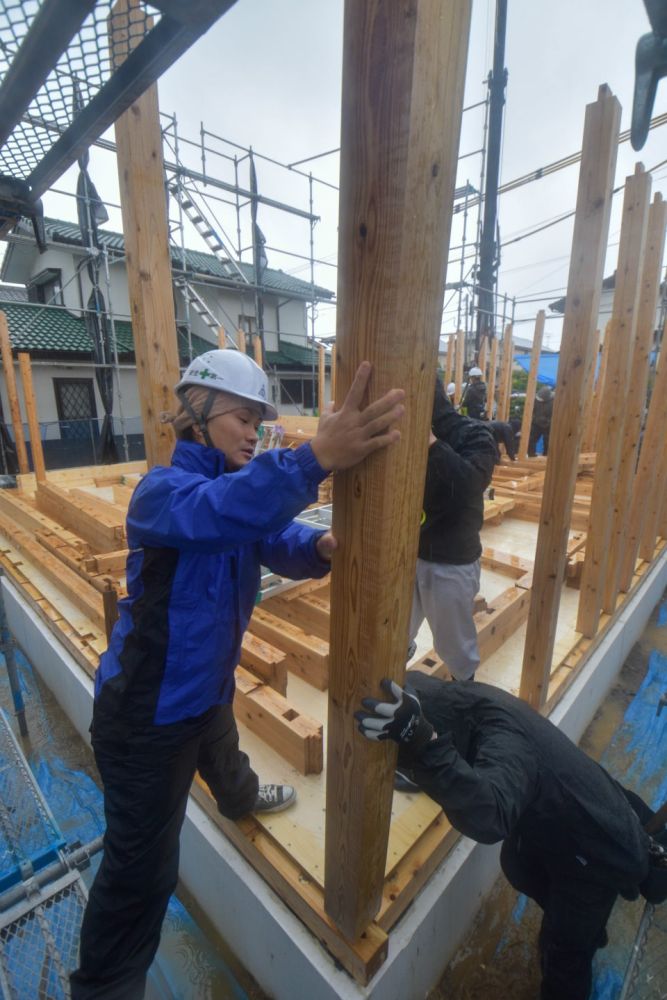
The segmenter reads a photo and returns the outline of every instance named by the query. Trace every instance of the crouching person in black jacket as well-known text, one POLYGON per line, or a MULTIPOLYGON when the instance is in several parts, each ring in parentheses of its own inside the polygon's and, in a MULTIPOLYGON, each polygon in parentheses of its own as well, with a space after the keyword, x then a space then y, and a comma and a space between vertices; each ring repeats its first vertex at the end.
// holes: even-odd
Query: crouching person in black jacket
POLYGON ((632 900, 641 892, 654 903, 667 897, 667 854, 645 831, 643 825, 655 814, 639 797, 625 789, 550 722, 519 699, 495 687, 479 683, 452 684, 411 670, 405 689, 387 680, 382 685, 392 698, 388 703, 365 698, 356 716, 361 734, 372 740, 392 739, 399 744, 398 767, 442 807, 453 828, 479 842, 491 844, 502 840, 501 866, 511 885, 537 902, 544 912, 539 943, 542 974, 541 1000, 587 1000, 591 990, 593 954, 607 943, 606 925, 618 894, 632 900))

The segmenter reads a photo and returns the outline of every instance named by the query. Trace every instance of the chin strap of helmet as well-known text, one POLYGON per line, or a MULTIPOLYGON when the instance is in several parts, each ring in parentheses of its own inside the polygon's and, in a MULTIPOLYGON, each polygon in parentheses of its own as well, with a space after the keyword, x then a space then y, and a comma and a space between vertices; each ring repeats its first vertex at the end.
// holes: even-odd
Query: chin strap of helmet
POLYGON ((209 392, 208 397, 202 409, 201 413, 197 414, 187 398, 186 391, 182 389, 178 391, 179 398, 184 408, 199 428, 207 446, 213 448, 214 446, 208 431, 208 416, 215 400, 216 390, 212 388, 209 392))

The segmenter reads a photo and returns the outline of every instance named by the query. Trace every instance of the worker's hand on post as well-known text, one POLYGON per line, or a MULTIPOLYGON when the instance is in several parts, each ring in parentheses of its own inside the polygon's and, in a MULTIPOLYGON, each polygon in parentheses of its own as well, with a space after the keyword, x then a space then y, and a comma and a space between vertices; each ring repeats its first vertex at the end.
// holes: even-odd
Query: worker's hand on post
POLYGON ((334 535, 330 532, 325 532, 319 536, 315 544, 318 555, 324 562, 331 562, 332 555, 338 546, 338 542, 334 535))
POLYGON ((385 678, 381 683, 382 688, 396 700, 391 702, 384 702, 371 698, 362 699, 362 705, 365 710, 355 712, 361 734, 371 741, 382 741, 391 739, 402 747, 416 754, 432 739, 434 732, 432 725, 427 721, 422 712, 421 705, 414 688, 408 683, 403 689, 395 682, 385 678))
POLYGON ((365 360, 359 367, 348 393, 340 408, 334 412, 332 403, 327 407, 320 418, 316 435, 310 443, 317 460, 324 470, 335 471, 350 468, 377 450, 397 442, 400 438, 400 431, 392 425, 403 417, 405 392, 401 389, 393 389, 361 410, 361 406, 371 373, 371 364, 365 360))

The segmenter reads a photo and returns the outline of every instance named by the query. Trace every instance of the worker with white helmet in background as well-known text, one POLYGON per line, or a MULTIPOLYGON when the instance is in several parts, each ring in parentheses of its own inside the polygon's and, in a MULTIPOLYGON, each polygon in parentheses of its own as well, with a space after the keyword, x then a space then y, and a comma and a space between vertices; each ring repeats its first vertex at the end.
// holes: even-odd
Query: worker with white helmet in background
POLYGON ((486 410, 487 404, 487 387, 483 380, 483 372, 479 367, 474 366, 469 369, 468 376, 468 381, 464 387, 459 409, 464 414, 475 419, 484 419, 488 416, 486 410))
POLYGON ((261 785, 240 745, 233 712, 234 672, 240 657, 241 643, 260 588, 260 565, 291 578, 321 577, 328 572, 336 541, 331 533, 293 522, 296 515, 317 499, 318 485, 331 471, 348 468, 401 437, 395 426, 403 415, 403 391, 394 389, 362 409, 372 369, 366 361, 360 365, 348 394, 337 412, 327 407, 313 439, 294 450, 272 448, 254 457, 261 420, 277 418, 265 373, 245 353, 212 349, 191 362, 175 389, 181 406, 172 420, 177 440, 170 467, 155 466, 138 484, 127 511, 127 597, 119 602, 119 616, 96 675, 92 743, 104 786, 106 823, 104 854, 90 894, 81 932, 80 967, 71 977, 72 1000, 102 996, 108 1000, 139 1000, 144 994, 147 972, 159 944, 161 924, 178 876, 179 839, 191 783, 198 770, 224 816, 234 820, 252 811, 277 811, 295 802, 295 791, 290 785, 261 785))

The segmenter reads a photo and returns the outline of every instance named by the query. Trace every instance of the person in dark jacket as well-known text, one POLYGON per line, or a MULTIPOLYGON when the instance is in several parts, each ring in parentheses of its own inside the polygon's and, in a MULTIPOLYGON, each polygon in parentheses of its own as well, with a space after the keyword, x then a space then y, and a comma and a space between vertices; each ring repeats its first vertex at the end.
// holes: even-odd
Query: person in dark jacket
POLYGON ((482 420, 487 418, 486 408, 487 404, 487 387, 483 380, 483 373, 479 367, 475 366, 469 370, 467 383, 463 391, 460 406, 461 412, 474 419, 482 420))
POLYGON ((502 841, 501 867, 513 887, 534 899, 544 911, 539 941, 542 975, 541 1000, 587 1000, 591 989, 593 954, 606 944, 606 925, 617 895, 635 899, 640 891, 654 902, 666 897, 667 855, 645 832, 643 824, 654 814, 640 797, 624 788, 549 721, 519 699, 495 687, 479 683, 451 684, 414 670, 404 688, 386 679, 382 686, 392 700, 363 699, 363 710, 355 713, 361 733, 370 740, 395 740, 399 746, 398 766, 422 790, 441 806, 453 828, 484 845, 502 841), (649 866, 650 857, 659 868, 649 866))
POLYGON ((234 820, 251 811, 275 811, 293 803, 296 794, 290 785, 260 785, 246 755, 240 751, 233 711, 234 675, 243 636, 259 590, 261 565, 293 578, 321 576, 328 572, 336 542, 332 535, 294 522, 293 518, 317 498, 318 485, 332 469, 345 469, 399 438, 393 425, 402 416, 402 390, 393 390, 361 410, 371 366, 363 362, 340 410, 323 414, 313 441, 294 450, 274 449, 254 456, 260 422, 278 415, 267 401, 268 381, 263 371, 243 353, 216 349, 193 360, 176 388, 181 407, 174 420, 177 442, 170 467, 153 467, 136 487, 127 512, 127 597, 119 602, 119 616, 96 675, 92 743, 103 784, 106 827, 103 858, 89 897, 81 931, 79 967, 70 980, 73 999, 136 1000, 143 997, 147 972, 158 946, 163 917, 178 876, 179 838, 192 779, 198 769, 223 815, 234 820))
POLYGON ((538 391, 536 395, 529 436, 529 440, 527 452, 529 457, 535 457, 537 444, 542 437, 544 456, 548 454, 550 431, 553 409, 554 392, 547 386, 543 386, 538 391))
POLYGON ((480 532, 483 522, 484 492, 490 481, 499 454, 487 423, 464 417, 457 413, 445 393, 440 378, 436 382, 413 602, 408 636, 412 643, 425 617, 432 631, 435 650, 457 679, 466 679, 473 675, 479 663, 477 636, 473 615, 474 599, 479 589, 481 545, 480 532))
POLYGON ((511 422, 492 420, 487 423, 497 445, 503 444, 507 455, 511 461, 516 461, 517 453, 517 442, 516 433, 511 422))

